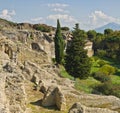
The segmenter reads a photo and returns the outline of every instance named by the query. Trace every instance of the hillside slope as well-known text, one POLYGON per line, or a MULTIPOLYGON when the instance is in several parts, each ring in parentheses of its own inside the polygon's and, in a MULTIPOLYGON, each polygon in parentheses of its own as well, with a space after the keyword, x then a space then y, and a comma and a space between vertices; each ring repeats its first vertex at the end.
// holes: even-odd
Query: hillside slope
MULTIPOLYGON (((0 84, 1 91, 0 94, 0 113, 68 113, 70 108, 74 103, 79 102, 83 105, 82 109, 84 109, 86 113, 117 113, 120 109, 120 99, 116 97, 112 96, 103 96, 99 95, 87 94, 77 91, 74 87, 74 81, 66 78, 61 77, 59 68, 54 65, 51 60, 54 54, 54 45, 53 43, 54 31, 52 36, 51 33, 44 33, 40 31, 37 31, 33 29, 26 28, 18 29, 15 26, 14 29, 10 24, 9 27, 5 27, 0 29, 0 84), (10 26, 12 27, 9 29, 10 26)), ((5 26, 4 22, 0 24, 5 26)), ((79 107, 75 109, 80 109, 79 107)))

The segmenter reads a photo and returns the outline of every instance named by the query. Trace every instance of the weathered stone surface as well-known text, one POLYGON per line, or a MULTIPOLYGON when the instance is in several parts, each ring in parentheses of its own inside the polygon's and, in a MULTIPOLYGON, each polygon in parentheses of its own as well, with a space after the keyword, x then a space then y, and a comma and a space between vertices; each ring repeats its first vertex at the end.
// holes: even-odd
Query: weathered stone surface
POLYGON ((83 109, 85 109, 84 106, 83 106, 79 103, 74 103, 76 104, 72 104, 74 105, 70 108, 69 113, 84 113, 85 110, 83 109))
POLYGON ((43 106, 51 106, 56 105, 57 106, 59 110, 65 110, 66 106, 66 100, 64 96, 58 87, 52 86, 50 87, 49 87, 45 95, 44 96, 42 103, 43 106))
POLYGON ((101 108, 87 107, 83 105, 80 104, 82 103, 77 102, 79 103, 72 104, 74 105, 70 108, 69 113, 119 113, 117 111, 113 111, 108 109, 102 108, 101 108))
POLYGON ((40 91, 45 94, 47 90, 47 87, 46 87, 44 82, 41 80, 40 80, 38 85, 37 86, 39 91, 40 91))
MULTIPOLYGON (((114 96, 103 96, 99 95, 85 94, 82 92, 76 91, 74 88, 74 83, 73 81, 68 79, 62 78, 61 77, 59 73, 59 69, 55 66, 53 64, 50 59, 54 57, 54 44, 53 40, 55 33, 53 30, 51 33, 42 33, 44 32, 34 30, 30 24, 12 25, 13 26, 8 25, 5 29, 2 29, 4 26, 0 24, 2 27, 0 31, 0 90, 0 113, 25 113, 25 110, 27 106, 29 110, 27 113, 39 112, 43 112, 39 110, 41 110, 41 106, 37 106, 36 104, 42 105, 37 102, 37 100, 39 100, 43 98, 43 92, 45 95, 42 103, 46 106, 56 105, 60 110, 64 110, 67 103, 67 107, 69 107, 74 103, 80 101, 82 105, 81 105, 74 109, 76 113, 78 110, 82 110, 82 107, 85 113, 115 113, 115 112, 111 110, 119 110, 120 108, 120 99, 114 96), (95 108, 96 106, 99 107, 104 106, 104 104, 107 109, 95 108), (32 77, 36 77, 34 80, 35 85, 31 81, 32 77), (34 43, 35 43, 39 46, 36 50, 36 45, 35 48, 33 42, 34 43), (38 111, 32 111, 32 107, 34 108, 38 111), (35 86, 36 83, 36 87, 37 91, 32 87, 35 86), (61 91, 58 87, 62 88, 62 93, 61 91), (48 87, 50 86, 55 86, 52 88, 48 87), (31 47, 32 43, 33 44, 33 48, 31 47), (65 94, 66 98, 65 100, 64 96, 65 94), (27 100, 26 97, 26 92, 27 94, 27 100), (30 84, 26 84, 28 83, 28 80, 30 84), (18 28, 20 29, 16 29, 16 27, 18 28), (4 69, 2 68, 5 67, 4 69), (38 91, 40 90, 41 92, 38 91)), ((69 33, 63 38, 66 39, 66 43, 72 39, 72 35, 73 34, 69 33)), ((92 52, 92 44, 88 44, 86 49, 89 49, 89 53, 90 57, 93 53, 92 52)), ((48 109, 42 107, 43 108, 45 112, 49 112, 48 109)), ((51 108, 50 112, 55 112, 51 108)), ((5 25, 7 25, 6 22, 5 25)), ((63 111, 60 112, 63 113, 63 111)))
POLYGON ((57 87, 56 90, 56 97, 55 98, 56 104, 59 110, 65 110, 66 108, 66 100, 63 94, 60 89, 60 88, 57 87))
POLYGON ((39 52, 40 51, 44 51, 44 47, 38 43, 33 42, 31 45, 33 50, 35 50, 39 52))
POLYGON ((38 86, 39 84, 40 79, 38 78, 39 77, 34 74, 31 80, 33 82, 38 86))
POLYGON ((10 66, 10 63, 8 63, 4 66, 3 67, 4 71, 11 73, 13 72, 13 68, 11 64, 10 66))
POLYGON ((10 60, 7 54, 1 51, 0 52, 0 71, 2 71, 4 66, 8 63, 10 62, 10 60))
POLYGON ((10 74, 12 73, 8 73, 6 77, 5 87, 5 91, 7 98, 7 99, 9 102, 8 101, 10 112, 11 113, 18 113, 19 110, 20 113, 24 113, 24 112, 26 108, 26 95, 24 87, 24 82, 23 84, 24 79, 23 79, 22 75, 14 73, 10 74))
POLYGON ((9 113, 9 107, 7 103, 7 100, 5 92, 5 81, 6 77, 5 73, 0 73, 0 113, 9 113))

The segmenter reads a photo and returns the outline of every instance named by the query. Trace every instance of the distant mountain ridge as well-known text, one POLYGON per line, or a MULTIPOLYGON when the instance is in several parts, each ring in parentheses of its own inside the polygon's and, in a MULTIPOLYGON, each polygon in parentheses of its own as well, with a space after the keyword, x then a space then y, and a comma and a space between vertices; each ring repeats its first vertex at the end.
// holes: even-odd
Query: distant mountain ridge
POLYGON ((112 22, 113 23, 109 23, 101 27, 95 29, 96 33, 97 32, 103 33, 104 31, 104 30, 109 28, 110 29, 116 30, 120 30, 120 24, 119 24, 112 22))

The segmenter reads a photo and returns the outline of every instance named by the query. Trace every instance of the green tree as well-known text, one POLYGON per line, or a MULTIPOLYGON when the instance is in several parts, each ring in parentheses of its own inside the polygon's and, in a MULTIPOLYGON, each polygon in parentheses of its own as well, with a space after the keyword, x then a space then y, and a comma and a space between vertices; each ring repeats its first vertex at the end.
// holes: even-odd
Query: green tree
POLYGON ((65 31, 69 31, 70 30, 69 27, 62 27, 61 30, 65 31))
POLYGON ((90 73, 90 69, 91 65, 90 64, 90 60, 87 55, 87 51, 84 49, 85 45, 85 41, 86 37, 84 34, 83 30, 81 30, 80 31, 79 26, 77 23, 73 31, 73 38, 71 42, 68 46, 66 51, 65 66, 67 72, 75 78, 78 78, 76 77, 83 79, 88 77, 90 73))
POLYGON ((62 64, 64 57, 64 40, 61 33, 61 28, 59 20, 57 20, 57 27, 55 36, 54 40, 55 46, 55 59, 57 64, 62 64))
POLYGON ((95 30, 89 30, 87 33, 88 39, 92 41, 96 38, 96 34, 97 34, 95 30))
POLYGON ((113 30, 111 29, 105 29, 104 31, 104 35, 108 35, 107 36, 112 34, 113 32, 113 30))

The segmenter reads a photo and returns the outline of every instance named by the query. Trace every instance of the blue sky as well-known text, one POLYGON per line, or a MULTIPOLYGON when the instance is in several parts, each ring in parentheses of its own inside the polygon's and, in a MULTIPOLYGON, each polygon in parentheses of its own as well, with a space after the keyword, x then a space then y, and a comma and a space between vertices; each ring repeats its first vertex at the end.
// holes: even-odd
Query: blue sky
POLYGON ((16 22, 20 22, 39 23, 44 23, 49 25, 56 26, 56 19, 60 18, 61 26, 63 26, 74 27, 75 23, 79 23, 82 30, 83 29, 87 30, 89 29, 93 29, 101 26, 106 24, 110 22, 113 22, 120 23, 120 12, 119 14, 120 8, 120 0, 73 0, 75 1, 71 0, 0 0, 0 18, 2 18, 16 22))

